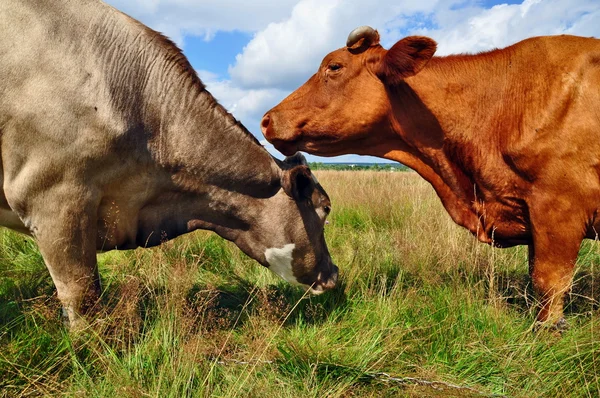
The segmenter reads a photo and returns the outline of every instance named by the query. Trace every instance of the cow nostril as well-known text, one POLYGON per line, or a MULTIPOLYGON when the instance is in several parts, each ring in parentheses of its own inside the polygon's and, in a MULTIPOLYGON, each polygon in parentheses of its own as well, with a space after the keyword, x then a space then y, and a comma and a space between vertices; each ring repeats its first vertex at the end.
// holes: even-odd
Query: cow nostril
POLYGON ((323 289, 327 290, 331 289, 335 287, 338 281, 338 268, 335 264, 331 264, 332 268, 331 269, 331 273, 329 274, 324 278, 322 274, 319 274, 317 279, 319 284, 323 289))
POLYGON ((331 288, 335 287, 337 284, 339 277, 338 267, 334 265, 334 269, 331 276, 330 280, 331 286, 332 284, 331 288))
POLYGON ((269 128, 271 122, 271 118, 267 113, 263 118, 261 122, 261 129, 264 136, 267 137, 267 132, 269 128))

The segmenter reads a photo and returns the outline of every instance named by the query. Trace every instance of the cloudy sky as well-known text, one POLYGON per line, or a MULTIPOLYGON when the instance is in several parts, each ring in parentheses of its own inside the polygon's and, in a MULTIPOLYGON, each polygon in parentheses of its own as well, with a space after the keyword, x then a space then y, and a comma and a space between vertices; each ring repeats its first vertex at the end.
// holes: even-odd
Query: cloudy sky
MULTIPOLYGON (((321 60, 328 52, 343 46, 350 31, 359 25, 370 25, 380 32, 383 44, 387 49, 400 38, 413 34, 430 36, 438 42, 438 55, 460 52, 478 52, 511 44, 527 37, 539 35, 568 34, 600 37, 600 0, 294 0, 104 0, 112 5, 173 39, 183 50, 212 94, 277 156, 282 156, 265 142, 258 126, 262 115, 315 73, 321 60)), ((349 155, 335 158, 308 157, 314 161, 373 161, 372 158, 349 155)))

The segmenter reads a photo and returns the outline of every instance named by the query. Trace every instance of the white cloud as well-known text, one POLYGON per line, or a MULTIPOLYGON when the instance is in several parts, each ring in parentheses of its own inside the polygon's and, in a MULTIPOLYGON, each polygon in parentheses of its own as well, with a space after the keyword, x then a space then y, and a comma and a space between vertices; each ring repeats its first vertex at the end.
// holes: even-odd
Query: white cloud
POLYGON ((128 14, 154 29, 164 33, 182 46, 186 35, 191 35, 203 37, 208 40, 218 31, 236 31, 255 32, 262 29, 270 23, 281 20, 288 17, 290 10, 299 0, 254 0, 250 1, 232 0, 104 0, 109 4, 128 14))
POLYGON ((219 78, 216 74, 204 71, 199 72, 209 91, 231 112, 259 137, 259 121, 263 114, 314 73, 325 54, 344 45, 348 33, 357 26, 370 25, 378 29, 384 46, 389 47, 400 38, 410 34, 425 34, 438 41, 438 55, 460 52, 477 52, 508 45, 530 36, 565 33, 600 37, 600 0, 524 0, 522 4, 503 4, 487 9, 482 6, 480 0, 260 0, 252 1, 226 0, 107 0, 112 4, 152 27, 169 35, 181 45, 185 35, 194 35, 210 39, 218 30, 254 32, 254 36, 229 69, 230 79, 219 78))
POLYGON ((438 55, 459 52, 477 52, 508 45, 530 36, 567 33, 600 36, 600 2, 596 0, 526 0, 521 4, 511 5, 503 4, 487 9, 477 5, 475 1, 449 0, 398 1, 333 0, 325 2, 321 0, 301 0, 294 8, 289 18, 281 22, 270 24, 256 35, 236 58, 236 63, 228 69, 232 80, 237 85, 244 88, 277 87, 284 89, 295 88, 315 72, 324 54, 344 45, 347 34, 355 27, 367 24, 379 29, 383 44, 388 46, 407 34, 428 34, 439 42, 438 55))
POLYGON ((600 16, 600 6, 596 10, 582 16, 578 21, 574 22, 572 26, 565 31, 570 34, 574 34, 584 36, 589 36, 600 37, 600 30, 599 26, 600 16))
POLYGON ((301 0, 293 9, 289 18, 284 21, 270 24, 256 35, 236 58, 236 62, 229 70, 231 78, 237 85, 248 88, 263 87, 279 87, 288 90, 297 86, 316 70, 323 56, 335 49, 344 45, 347 36, 355 27, 366 24, 385 30, 407 24, 404 17, 418 13, 431 13, 439 0, 373 0, 369 1, 359 0, 301 0))
POLYGON ((260 119, 265 110, 282 100, 289 92, 274 88, 244 89, 237 86, 230 80, 220 79, 217 74, 207 71, 201 71, 197 73, 206 86, 208 91, 230 112, 233 114, 247 126, 253 126, 257 127, 260 119), (253 124, 246 124, 246 122, 252 122, 253 124))
POLYGON ((600 3, 596 0, 526 0, 521 4, 510 5, 504 4, 495 6, 490 9, 481 9, 465 17, 462 10, 449 10, 443 14, 435 14, 439 21, 437 29, 418 29, 417 33, 428 35, 438 41, 438 55, 462 52, 477 52, 504 47, 531 36, 562 34, 566 33, 590 36, 600 36, 600 27, 597 23, 600 12, 600 3))

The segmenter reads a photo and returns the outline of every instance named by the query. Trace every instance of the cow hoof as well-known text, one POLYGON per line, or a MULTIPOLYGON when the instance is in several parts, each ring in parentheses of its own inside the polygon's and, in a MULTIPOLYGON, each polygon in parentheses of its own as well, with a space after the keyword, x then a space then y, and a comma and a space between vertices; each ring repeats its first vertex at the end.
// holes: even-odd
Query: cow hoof
POLYGON ((62 310, 62 316, 61 316, 64 327, 71 333, 77 334, 83 331, 89 327, 89 324, 86 319, 82 316, 78 314, 63 307, 62 310))
POLYGON ((560 318, 553 326, 553 328, 561 334, 569 329, 569 326, 567 322, 564 318, 560 318))
POLYGON ((554 323, 536 321, 533 328, 533 332, 538 333, 544 331, 550 332, 552 335, 560 336, 570 328, 566 320, 562 316, 559 320, 554 323))

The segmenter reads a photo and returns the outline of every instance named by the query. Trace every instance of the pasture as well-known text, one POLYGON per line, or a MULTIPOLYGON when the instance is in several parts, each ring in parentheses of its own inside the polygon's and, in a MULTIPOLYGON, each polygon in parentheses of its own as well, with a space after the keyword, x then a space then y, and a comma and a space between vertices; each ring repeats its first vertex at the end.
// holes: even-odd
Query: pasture
POLYGON ((340 268, 340 285, 334 291, 315 297, 306 297, 301 289, 292 287, 242 254, 235 246, 209 232, 195 232, 152 249, 106 253, 99 256, 104 309, 90 330, 71 337, 62 325, 53 284, 33 241, 3 229, 0 240, 0 397, 60 396, 75 397, 378 397, 382 396, 447 397, 509 396, 514 397, 600 397, 600 323, 598 317, 600 250, 596 242, 585 241, 580 253, 574 287, 567 301, 566 312, 570 328, 560 339, 548 331, 532 332, 536 310, 527 271, 527 248, 495 249, 481 243, 452 222, 430 186, 413 172, 337 171, 324 170, 315 172, 332 199, 333 208, 325 234, 333 259, 340 268))

